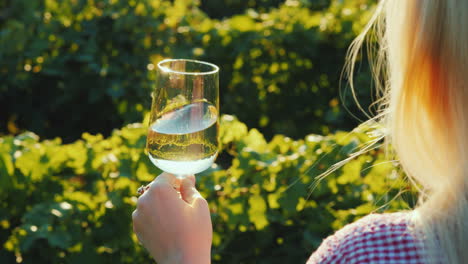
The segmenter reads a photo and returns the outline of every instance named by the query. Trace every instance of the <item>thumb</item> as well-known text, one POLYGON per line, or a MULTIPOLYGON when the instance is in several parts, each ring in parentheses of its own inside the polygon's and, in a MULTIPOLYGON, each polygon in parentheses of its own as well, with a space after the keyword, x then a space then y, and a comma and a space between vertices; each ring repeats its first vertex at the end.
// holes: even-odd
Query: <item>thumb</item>
POLYGON ((195 180, 191 177, 187 177, 183 179, 182 180, 180 184, 180 193, 182 197, 182 199, 188 203, 188 204, 193 205, 196 199, 200 198, 203 199, 203 198, 196 188, 195 185, 195 180))

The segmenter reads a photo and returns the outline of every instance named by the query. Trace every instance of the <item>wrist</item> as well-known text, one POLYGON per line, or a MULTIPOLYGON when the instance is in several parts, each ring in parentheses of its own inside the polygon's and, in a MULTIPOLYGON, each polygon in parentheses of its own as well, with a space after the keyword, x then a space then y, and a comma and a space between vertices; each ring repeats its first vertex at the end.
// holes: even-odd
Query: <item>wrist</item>
POLYGON ((181 259, 181 260, 180 264, 210 264, 211 262, 211 253, 208 251, 207 253, 203 253, 199 252, 199 253, 183 255, 181 259))
POLYGON ((211 262, 211 252, 209 251, 205 253, 200 252, 191 254, 187 253, 179 252, 171 255, 163 261, 158 262, 157 258, 153 257, 157 263, 168 264, 210 264, 211 262))

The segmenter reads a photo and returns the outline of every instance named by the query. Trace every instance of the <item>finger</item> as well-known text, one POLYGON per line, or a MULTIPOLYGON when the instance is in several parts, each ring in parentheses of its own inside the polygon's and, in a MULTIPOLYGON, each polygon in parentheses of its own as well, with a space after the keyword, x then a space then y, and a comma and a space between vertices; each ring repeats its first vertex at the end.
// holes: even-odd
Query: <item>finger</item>
POLYGON ((135 221, 138 217, 138 212, 139 211, 135 210, 132 212, 132 220, 135 221))
POLYGON ((180 187, 180 182, 173 174, 165 173, 165 172, 157 176, 155 180, 149 184, 149 189, 141 196, 143 196, 149 192, 154 192, 156 188, 157 189, 160 189, 165 191, 177 193, 177 192, 180 187))
POLYGON ((175 176, 175 181, 173 183, 173 188, 179 192, 180 192, 181 180, 180 178, 176 177, 175 176))
POLYGON ((175 175, 168 173, 164 172, 157 177, 156 178, 152 184, 168 184, 171 186, 181 185, 180 184, 180 182, 175 175))
POLYGON ((189 175, 185 177, 189 179, 194 182, 193 183, 195 186, 196 184, 196 180, 195 175, 191 174, 193 175, 189 175))
POLYGON ((132 214, 132 220, 133 231, 136 236, 138 240, 138 243, 142 245, 143 243, 143 241, 140 235, 140 223, 139 225, 140 220, 141 216, 140 218, 139 212, 138 210, 134 210, 132 214))
POLYGON ((137 234, 138 230, 137 225, 138 220, 139 222, 139 214, 137 210, 134 210, 132 214, 132 224, 134 233, 137 234))
POLYGON ((196 199, 200 198, 204 199, 195 187, 195 182, 194 177, 190 178, 191 177, 187 177, 183 179, 182 178, 180 192, 183 200, 187 202, 188 204, 192 205, 196 199))
POLYGON ((172 174, 166 173, 162 173, 149 185, 149 189, 140 196, 138 200, 141 201, 142 206, 145 204, 146 197, 149 199, 147 203, 155 205, 154 203, 159 200, 160 201, 164 201, 168 202, 170 201, 175 202, 176 200, 180 200, 179 195, 179 191, 180 181, 172 174))

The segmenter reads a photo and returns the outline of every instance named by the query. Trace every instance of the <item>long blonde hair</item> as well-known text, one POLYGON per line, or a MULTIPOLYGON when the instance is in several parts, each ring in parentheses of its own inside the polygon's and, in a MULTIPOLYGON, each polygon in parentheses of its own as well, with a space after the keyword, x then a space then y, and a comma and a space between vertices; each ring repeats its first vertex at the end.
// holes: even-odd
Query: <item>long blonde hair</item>
POLYGON ((468 0, 382 0, 378 5, 376 13, 364 30, 356 39, 350 48, 346 67, 351 85, 353 80, 354 64, 363 43, 371 31, 378 40, 377 56, 371 62, 379 94, 380 113, 373 119, 383 123, 387 130, 386 141, 395 151, 403 168, 411 180, 420 186, 420 200, 416 210, 415 224, 425 245, 424 254, 428 263, 468 263, 468 24, 468 0))

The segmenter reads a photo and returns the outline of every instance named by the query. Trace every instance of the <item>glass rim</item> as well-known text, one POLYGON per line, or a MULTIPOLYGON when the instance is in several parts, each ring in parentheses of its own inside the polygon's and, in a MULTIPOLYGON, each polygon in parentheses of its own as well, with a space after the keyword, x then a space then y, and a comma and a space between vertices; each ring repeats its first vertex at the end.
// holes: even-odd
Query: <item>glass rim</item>
POLYGON ((158 69, 159 69, 165 73, 175 73, 185 75, 207 75, 214 74, 219 72, 219 68, 217 65, 207 62, 198 60, 186 59, 164 59, 157 64, 158 69), (168 62, 172 62, 173 61, 183 61, 201 64, 206 65, 213 68, 213 70, 200 72, 187 72, 174 70, 168 67, 161 65, 168 62))

